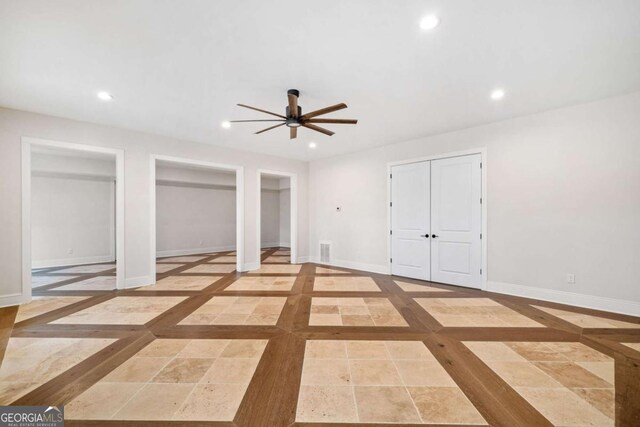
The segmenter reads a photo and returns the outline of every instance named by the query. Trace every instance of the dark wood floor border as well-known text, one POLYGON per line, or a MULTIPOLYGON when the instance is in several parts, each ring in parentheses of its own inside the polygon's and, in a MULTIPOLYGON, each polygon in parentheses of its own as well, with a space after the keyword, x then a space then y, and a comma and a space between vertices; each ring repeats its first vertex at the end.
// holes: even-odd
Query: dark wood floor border
POLYGON ((552 341, 579 342, 580 338, 580 334, 549 328, 540 328, 498 327, 444 327, 437 334, 461 341, 527 341, 531 342, 552 341))
POLYGON ((443 336, 432 334, 424 342, 431 352, 490 425, 507 427, 518 426, 553 426, 550 422, 494 372, 472 352, 460 342, 443 336))
POLYGON ((146 332, 124 338, 113 343, 62 373, 13 402, 12 405, 22 406, 35 405, 62 405, 68 403, 151 342, 155 339, 150 333, 146 332))
POLYGON ((0 308, 0 367, 4 357, 8 343, 9 339, 12 334, 15 320, 18 310, 18 306, 12 306, 0 308))
POLYGON ((271 339, 288 333, 284 330, 275 326, 259 326, 249 325, 245 326, 225 325, 214 326, 206 325, 195 325, 193 326, 181 325, 171 327, 154 329, 153 333, 157 338, 184 339, 271 339))
POLYGON ((304 340, 291 334, 272 339, 267 346, 234 420, 236 425, 250 427, 257 426, 286 427, 293 423, 295 419, 298 392, 301 378, 305 344, 304 340))
POLYGON ((233 422, 211 421, 161 421, 157 420, 151 421, 147 421, 137 420, 133 421, 129 420, 65 420, 65 425, 73 427, 156 427, 178 427, 182 426, 191 427, 237 427, 233 422))

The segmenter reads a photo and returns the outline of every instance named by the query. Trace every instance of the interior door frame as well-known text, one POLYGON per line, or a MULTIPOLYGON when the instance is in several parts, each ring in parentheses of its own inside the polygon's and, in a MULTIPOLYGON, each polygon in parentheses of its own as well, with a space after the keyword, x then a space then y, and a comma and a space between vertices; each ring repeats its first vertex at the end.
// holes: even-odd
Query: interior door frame
POLYGON ((113 155, 116 163, 115 231, 116 235, 116 289, 125 289, 125 240, 124 185, 124 150, 113 148, 43 139, 32 137, 21 137, 22 149, 22 242, 22 294, 11 295, 11 305, 29 303, 32 297, 32 252, 31 211, 31 159, 32 147, 35 146, 113 155))
POLYGON ((482 261, 481 290, 487 290, 488 274, 488 238, 487 215, 488 211, 487 184, 487 147, 458 151, 439 154, 391 162, 387 162, 387 252, 388 274, 391 275, 392 244, 391 239, 391 234, 392 226, 391 219, 392 215, 391 196, 391 175, 393 166, 415 163, 476 154, 481 154, 481 189, 482 205, 481 210, 482 220, 481 218, 482 233, 481 256, 482 261))
POLYGON ((239 272, 245 271, 244 268, 244 167, 236 165, 216 163, 186 158, 155 154, 150 154, 150 176, 149 180, 150 188, 150 215, 149 219, 150 229, 150 259, 149 259, 152 282, 148 284, 156 284, 156 260, 157 256, 156 249, 156 168, 158 160, 174 163, 178 165, 193 165, 213 169, 231 171, 235 172, 236 180, 236 270, 239 272))
POLYGON ((273 175, 290 179, 290 233, 291 247, 290 264, 297 264, 297 235, 298 227, 297 214, 298 208, 297 179, 297 174, 293 173, 277 171, 262 169, 258 169, 256 174, 257 178, 257 191, 256 210, 257 214, 256 227, 257 266, 258 270, 261 265, 261 183, 262 175, 273 175))

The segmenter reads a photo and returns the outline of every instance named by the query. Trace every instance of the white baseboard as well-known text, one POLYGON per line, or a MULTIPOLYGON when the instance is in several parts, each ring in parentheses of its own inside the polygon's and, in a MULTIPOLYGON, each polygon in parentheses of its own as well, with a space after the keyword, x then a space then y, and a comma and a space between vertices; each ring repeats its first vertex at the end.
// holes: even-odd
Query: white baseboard
POLYGON ((32 268, 45 268, 56 267, 71 266, 91 264, 113 262, 115 262, 115 255, 107 255, 105 256, 84 257, 76 258, 70 258, 50 260, 36 261, 32 261, 32 268))
POLYGON ((20 293, 11 294, 0 296, 0 307, 6 307, 18 305, 23 304, 30 302, 30 298, 29 295, 24 296, 20 293))
POLYGON ((369 272, 388 275, 390 272, 388 266, 384 265, 378 265, 362 263, 340 260, 333 260, 328 263, 321 263, 319 257, 309 256, 307 262, 310 262, 338 267, 339 267, 352 269, 369 272))
POLYGON ((529 286, 511 284, 502 282, 488 281, 487 286, 488 291, 505 294, 559 303, 580 307, 600 310, 636 316, 640 316, 640 303, 637 302, 596 296, 529 286))
POLYGON ((142 276, 138 277, 128 278, 125 280, 125 284, 124 288, 126 289, 138 287, 143 286, 150 285, 155 283, 155 279, 150 276, 142 276))
POLYGON ((236 250, 236 245, 230 245, 228 246, 207 247, 203 248, 193 248, 187 249, 171 250, 157 251, 156 254, 157 257, 163 257, 184 256, 198 254, 214 252, 231 251, 236 250))

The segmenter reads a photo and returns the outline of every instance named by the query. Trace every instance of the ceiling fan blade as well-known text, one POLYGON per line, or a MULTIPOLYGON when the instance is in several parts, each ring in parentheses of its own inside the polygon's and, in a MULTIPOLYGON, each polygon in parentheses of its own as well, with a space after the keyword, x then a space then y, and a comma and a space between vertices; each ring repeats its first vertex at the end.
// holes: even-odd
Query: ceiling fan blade
POLYGON ((292 94, 288 94, 289 112, 290 115, 294 118, 298 118, 298 107, 297 100, 298 100, 297 96, 296 96, 292 94))
POLYGON ((296 139, 297 137, 297 127, 290 127, 290 139, 296 139))
POLYGON ((302 125, 305 127, 324 134, 331 136, 335 133, 333 132, 318 126, 316 126, 307 122, 306 122, 302 125))
POLYGON ((311 119, 306 121, 308 123, 321 123, 340 124, 357 124, 358 120, 352 119, 326 119, 319 118, 315 119, 311 119))
POLYGON ((259 120, 234 120, 228 121, 231 123, 251 122, 284 122, 284 120, 270 119, 263 119, 259 120))
POLYGON ((265 129, 261 130, 257 132, 255 132, 255 134, 259 134, 270 130, 281 126, 285 125, 284 121, 283 123, 278 124, 265 129))
POLYGON ((244 104, 236 104, 239 106, 257 111, 272 115, 278 117, 283 118, 281 119, 286 119, 286 117, 279 114, 275 113, 265 110, 254 107, 249 106, 244 104))
POLYGON ((318 110, 305 114, 300 118, 303 119, 309 119, 316 116, 322 115, 336 111, 346 108, 347 108, 347 104, 341 103, 335 105, 318 110))

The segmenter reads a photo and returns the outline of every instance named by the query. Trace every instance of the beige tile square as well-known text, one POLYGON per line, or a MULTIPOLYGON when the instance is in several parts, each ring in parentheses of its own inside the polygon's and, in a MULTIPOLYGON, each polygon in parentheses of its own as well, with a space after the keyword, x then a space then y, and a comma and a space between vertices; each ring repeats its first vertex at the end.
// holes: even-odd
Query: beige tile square
POLYGON ((349 274, 349 272, 334 269, 322 267, 316 267, 315 273, 318 274, 349 274))
POLYGON ((232 421, 241 403, 243 397, 246 391, 246 385, 238 384, 197 384, 192 392, 181 407, 175 414, 173 420, 208 421, 232 421))
POLYGON ((33 297, 31 303, 20 305, 16 316, 15 323, 17 323, 49 312, 81 301, 90 298, 85 296, 63 296, 59 297, 33 297))
POLYGON ((342 321, 342 326, 376 326, 371 316, 369 315, 341 315, 342 321))
POLYGON ((372 278, 368 277, 315 277, 313 288, 314 291, 334 291, 351 292, 349 291, 358 292, 381 292, 381 290, 372 278))
POLYGON ((577 395, 566 388, 529 388, 523 387, 516 390, 552 423, 555 425, 570 426, 614 426, 613 421, 577 395))
POLYGON ((612 361, 610 362, 574 362, 578 365, 585 369, 609 383, 613 385, 615 380, 614 367, 614 362, 612 361))
POLYGON ((488 362, 489 367, 510 385, 513 387, 533 387, 540 388, 544 387, 548 388, 561 387, 563 386, 544 372, 529 362, 511 362, 496 361, 492 362, 488 362))
POLYGON ((76 290, 81 290, 104 291, 112 290, 116 289, 116 276, 98 276, 69 284, 55 288, 55 290, 65 291, 76 290))
POLYGON ((458 387, 443 367, 437 361, 415 360, 395 360, 394 362, 401 376, 403 384, 407 386, 452 387, 458 387))
POLYGON ((313 359, 309 358, 304 360, 302 376, 302 385, 347 385, 351 384, 350 368, 347 359, 313 359))
POLYGON ((155 383, 198 383, 212 365, 215 359, 207 358, 175 358, 165 365, 151 381, 155 383))
POLYGON ((133 396, 113 417, 113 419, 122 420, 171 420, 175 414, 189 395, 194 387, 194 384, 147 384, 133 396))
POLYGON ((144 383, 149 381, 172 359, 168 357, 132 357, 126 361, 102 379, 103 382, 115 382, 120 383, 127 382, 144 383))
POLYGON ((540 342, 505 342, 504 345, 505 345, 529 361, 566 361, 567 359, 560 353, 559 353, 544 343, 540 342))
POLYGON ((534 364, 548 375, 568 388, 608 388, 613 386, 611 384, 580 366, 572 362, 535 362, 534 364))
POLYGON ((593 349, 581 343, 561 342, 547 342, 546 345, 559 354, 560 354, 570 361, 579 362, 611 362, 614 360, 608 356, 593 349))
POLYGON ((569 311, 534 305, 534 307, 560 318, 577 326, 585 328, 640 328, 640 323, 633 323, 620 321, 612 319, 573 312, 569 311))
POLYGON ((246 339, 248 340, 231 340, 219 357, 228 358, 260 358, 265 350, 268 340, 246 339))
POLYGON ((359 386, 386 385, 402 385, 402 381, 394 364, 391 360, 383 360, 349 359, 349 363, 353 384, 359 386))
POLYGON ((526 362, 526 359, 511 348, 507 343, 497 342, 479 342, 467 341, 463 343, 467 347, 481 359, 486 362, 497 361, 526 362))
POLYGON ((227 291, 291 291, 291 290, 297 277, 258 277, 245 276, 241 277, 224 290, 227 291))
POLYGON ((418 410, 423 422, 429 424, 486 424, 485 420, 460 389, 456 387, 408 387, 408 390, 418 410))
POLYGON ((201 383, 232 384, 248 384, 252 378, 259 361, 259 359, 227 358, 217 358, 200 381, 201 383))
POLYGON ((295 274, 300 273, 301 265, 288 265, 268 264, 264 264, 257 270, 251 271, 251 273, 258 274, 295 274))
POLYGON ((635 350, 640 352, 640 343, 621 343, 624 345, 635 350))
POLYGON ((348 359, 374 359, 387 360, 391 358, 384 341, 345 341, 348 359))
POLYGON ((195 339, 188 342, 188 344, 178 353, 178 357, 187 358, 193 357, 194 358, 215 358, 219 356, 230 341, 225 339, 195 339))
POLYGON ((170 276, 157 281, 154 285, 145 286, 135 289, 138 291, 168 291, 172 290, 183 291, 190 291, 201 290, 209 286, 218 280, 220 278, 208 276, 170 276))
POLYGON ((297 408, 296 421, 301 422, 347 423, 354 422, 358 422, 358 420, 354 398, 353 388, 349 386, 324 386, 320 385, 308 386, 303 385, 300 389, 297 408))
POLYGON ((215 258, 212 260, 208 261, 208 263, 230 263, 235 264, 236 262, 236 257, 231 255, 226 255, 228 256, 222 256, 215 258))
POLYGON ((0 382, 0 405, 7 406, 19 398, 30 392, 32 390, 36 388, 39 384, 35 383, 23 382, 0 382))
POLYGON ((421 341, 385 341, 385 345, 392 359, 396 360, 411 359, 416 359, 434 361, 436 360, 427 347, 421 341))
POLYGON ((310 313, 309 324, 311 326, 342 326, 342 317, 338 314, 324 314, 310 313))
POLYGON ((199 264, 192 268, 184 271, 183 273, 194 273, 223 274, 230 273, 236 270, 236 264, 199 264))
POLYGON ((65 406, 65 419, 95 420, 107 420, 113 417, 119 409, 123 407, 144 385, 143 383, 114 383, 98 382, 92 386, 65 406))
POLYGON ((321 340, 308 340, 305 345, 305 360, 310 359, 346 359, 347 357, 345 341, 321 340))
POLYGON ((136 356, 145 357, 174 357, 183 350, 190 341, 187 339, 156 339, 140 351, 136 356))
POLYGON ((159 263, 157 264, 156 265, 156 274, 162 274, 170 271, 180 267, 184 266, 184 264, 174 263, 159 263))
POLYGON ((615 391, 613 388, 605 389, 585 389, 575 388, 570 390, 572 391, 589 404, 596 409, 612 420, 615 420, 615 391))
POLYGON ((359 419, 360 422, 371 423, 420 423, 420 418, 418 414, 411 398, 405 387, 354 387, 356 401, 359 419))

